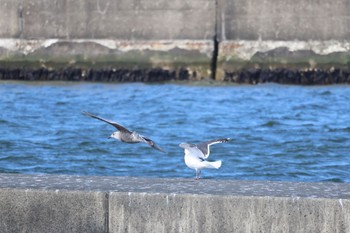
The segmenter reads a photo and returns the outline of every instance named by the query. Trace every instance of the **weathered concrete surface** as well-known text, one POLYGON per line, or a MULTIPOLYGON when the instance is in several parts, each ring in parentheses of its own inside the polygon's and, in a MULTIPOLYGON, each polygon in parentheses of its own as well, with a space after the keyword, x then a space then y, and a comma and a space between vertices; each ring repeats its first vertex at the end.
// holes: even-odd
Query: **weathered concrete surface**
POLYGON ((20 2, 22 2, 22 0, 12 0, 14 1, 1 0, 0 3, 0 18, 1 16, 0 25, 0 38, 18 38, 20 35, 21 20, 20 9, 20 2))
POLYGON ((236 1, 230 0, 219 0, 217 18, 217 33, 219 44, 217 71, 217 79, 222 80, 229 73, 238 72, 242 69, 257 68, 285 68, 312 69, 317 68, 321 69, 348 68, 350 63, 350 19, 348 15, 350 5, 348 0, 324 1, 316 1, 290 0, 278 1, 240 0, 236 1))
POLYGON ((121 177, 98 177, 57 175, 34 175, 0 174, 0 232, 309 232, 350 232, 350 184, 338 183, 301 183, 258 181, 213 180, 175 179, 156 179, 121 177))
POLYGON ((217 65, 217 79, 224 80, 228 73, 238 72, 244 69, 282 69, 298 70, 302 71, 317 70, 323 70, 330 72, 335 69, 347 70, 350 66, 350 41, 307 41, 309 42, 301 41, 224 41, 219 44, 218 60, 217 65))
MULTIPOLYGON (((30 0, 0 0, 0 34, 0 69, 22 68, 55 70, 67 67, 80 69, 93 68, 108 70, 126 70, 133 76, 133 69, 140 70, 160 69, 177 74, 185 69, 189 75, 189 79, 196 80, 214 77, 218 80, 225 80, 233 74, 246 69, 295 69, 299 70, 322 69, 326 71, 334 69, 348 69, 350 65, 350 19, 348 15, 350 8, 349 0, 322 1, 305 0, 262 1, 256 0, 176 0, 170 2, 166 0, 64 0, 60 1, 30 0)), ((146 76, 135 80, 148 80, 153 79, 146 76)))
POLYGON ((343 199, 350 199, 350 184, 342 183, 333 183, 329 182, 319 183, 289 182, 256 181, 218 180, 203 179, 201 180, 173 178, 175 179, 153 178, 129 177, 86 176, 56 175, 41 174, 37 175, 14 174, 0 173, 0 189, 8 188, 11 189, 30 189, 84 191, 119 192, 152 193, 157 194, 161 193, 170 194, 214 195, 223 196, 250 196, 265 197, 308 198, 343 199))
POLYGON ((54 190, 48 190, 32 188, 30 189, 2 188, 0 191, 0 231, 4 233, 21 232, 77 232, 108 232, 108 224, 107 220, 108 214, 107 195, 103 192, 76 191, 54 190))
MULTIPOLYGON (((43 40, 26 40, 0 39, 0 68, 9 69, 24 68, 35 69, 42 68, 50 70, 59 70, 63 68, 69 67, 81 69, 88 69, 93 68, 109 70, 109 71, 116 70, 122 71, 126 69, 130 72, 140 69, 161 69, 178 74, 181 70, 185 70, 189 73, 189 77, 193 79, 201 79, 211 76, 211 65, 213 49, 213 42, 204 40, 158 41, 131 41, 109 40, 61 40, 57 39, 43 40)), ((179 75, 176 75, 175 79, 180 79, 179 75)))
POLYGON ((272 1, 266 0, 261 1, 257 0, 219 0, 218 25, 218 34, 221 40, 238 40, 261 41, 292 41, 296 40, 301 41, 325 41, 334 40, 341 41, 350 39, 350 20, 349 16, 350 8, 349 0, 336 0, 331 2, 326 0, 313 1, 297 0, 272 1))
POLYGON ((245 196, 232 196, 192 195, 140 194, 128 193, 130 194, 112 193, 110 197, 110 232, 139 232, 145 230, 145 232, 248 232, 342 232, 349 232, 350 200, 339 200, 304 198, 255 197, 245 196))
POLYGON ((212 38, 215 34, 215 2, 210 0, 177 0, 170 2, 166 0, 133 0, 129 1, 121 0, 114 1, 106 0, 70 0, 58 1, 32 0, 28 1, 16 0, 1 0, 0 5, 0 19, 5 19, 0 21, 0 68, 17 67, 57 69, 64 67, 83 68, 89 67, 113 70, 120 69, 162 69, 177 73, 181 70, 187 70, 193 79, 201 79, 211 76, 211 64, 213 48, 212 38))
POLYGON ((175 0, 171 2, 164 0, 118 0, 114 1, 106 0, 55 0, 51 1, 41 0, 31 0, 27 1, 19 0, 2 0, 0 3, 0 14, 2 19, 8 19, 9 21, 1 20, 0 27, 0 38, 44 39, 108 39, 131 40, 155 40, 212 39, 215 32, 214 28, 215 20, 215 2, 211 0, 175 0))

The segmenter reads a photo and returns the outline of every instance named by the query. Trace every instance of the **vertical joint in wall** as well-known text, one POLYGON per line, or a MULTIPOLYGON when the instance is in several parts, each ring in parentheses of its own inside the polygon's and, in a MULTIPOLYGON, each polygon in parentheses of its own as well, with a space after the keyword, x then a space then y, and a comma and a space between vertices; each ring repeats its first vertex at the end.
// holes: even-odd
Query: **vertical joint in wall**
POLYGON ((109 233, 110 231, 109 227, 110 228, 109 224, 110 226, 109 219, 109 210, 110 212, 109 205, 109 193, 107 192, 105 193, 104 208, 105 212, 104 216, 105 224, 104 222, 105 226, 105 229, 106 233, 109 233))
POLYGON ((217 69, 217 65, 219 49, 218 30, 218 9, 218 0, 215 0, 215 16, 214 14, 215 22, 214 30, 213 43, 213 50, 211 62, 211 79, 215 80, 216 78, 217 69))
POLYGON ((23 12, 23 8, 22 4, 20 4, 18 10, 18 16, 19 20, 18 18, 19 35, 18 35, 21 40, 23 37, 24 23, 23 12))
POLYGON ((218 58, 219 42, 217 38, 216 33, 213 38, 213 50, 211 64, 211 79, 215 80, 216 78, 217 62, 218 58))

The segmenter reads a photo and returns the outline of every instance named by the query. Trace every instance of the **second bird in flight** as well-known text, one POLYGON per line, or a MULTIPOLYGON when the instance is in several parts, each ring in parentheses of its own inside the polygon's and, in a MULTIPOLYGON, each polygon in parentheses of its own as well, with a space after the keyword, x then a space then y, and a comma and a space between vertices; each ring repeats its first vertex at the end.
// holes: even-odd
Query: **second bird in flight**
POLYGON ((115 122, 101 118, 88 112, 83 111, 83 115, 84 114, 91 117, 105 122, 115 127, 115 128, 119 130, 111 134, 109 138, 114 138, 120 141, 127 143, 138 143, 143 142, 156 149, 162 152, 166 152, 164 150, 159 147, 156 143, 149 138, 146 137, 134 131, 129 130, 123 126, 115 122))

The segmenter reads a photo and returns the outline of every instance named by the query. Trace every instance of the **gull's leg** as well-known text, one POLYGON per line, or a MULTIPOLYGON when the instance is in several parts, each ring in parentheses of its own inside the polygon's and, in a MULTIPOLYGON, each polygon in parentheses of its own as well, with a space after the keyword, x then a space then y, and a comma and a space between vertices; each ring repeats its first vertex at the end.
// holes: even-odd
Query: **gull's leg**
POLYGON ((199 180, 200 178, 201 170, 196 169, 196 178, 194 179, 199 180))
POLYGON ((195 179, 198 180, 199 178, 199 171, 196 169, 195 168, 196 174, 196 175, 195 179))

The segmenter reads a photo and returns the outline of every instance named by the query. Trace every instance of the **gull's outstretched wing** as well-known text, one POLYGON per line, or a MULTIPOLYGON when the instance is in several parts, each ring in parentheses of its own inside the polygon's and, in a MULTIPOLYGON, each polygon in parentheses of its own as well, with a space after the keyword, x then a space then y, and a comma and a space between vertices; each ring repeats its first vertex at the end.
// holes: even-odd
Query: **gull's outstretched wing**
POLYGON ((144 140, 145 144, 146 143, 155 149, 156 149, 162 152, 167 153, 162 149, 152 140, 146 137, 142 136, 141 136, 144 140))
POLYGON ((231 140, 230 138, 222 138, 220 139, 216 139, 204 142, 197 145, 197 147, 203 154, 204 155, 203 159, 207 159, 209 157, 210 151, 210 146, 214 144, 223 143, 227 142, 231 140))
POLYGON ((85 115, 89 116, 96 119, 103 121, 109 124, 110 124, 116 128, 120 131, 128 132, 130 133, 132 132, 123 126, 115 122, 108 120, 105 119, 97 116, 91 113, 85 111, 81 112, 85 115))

